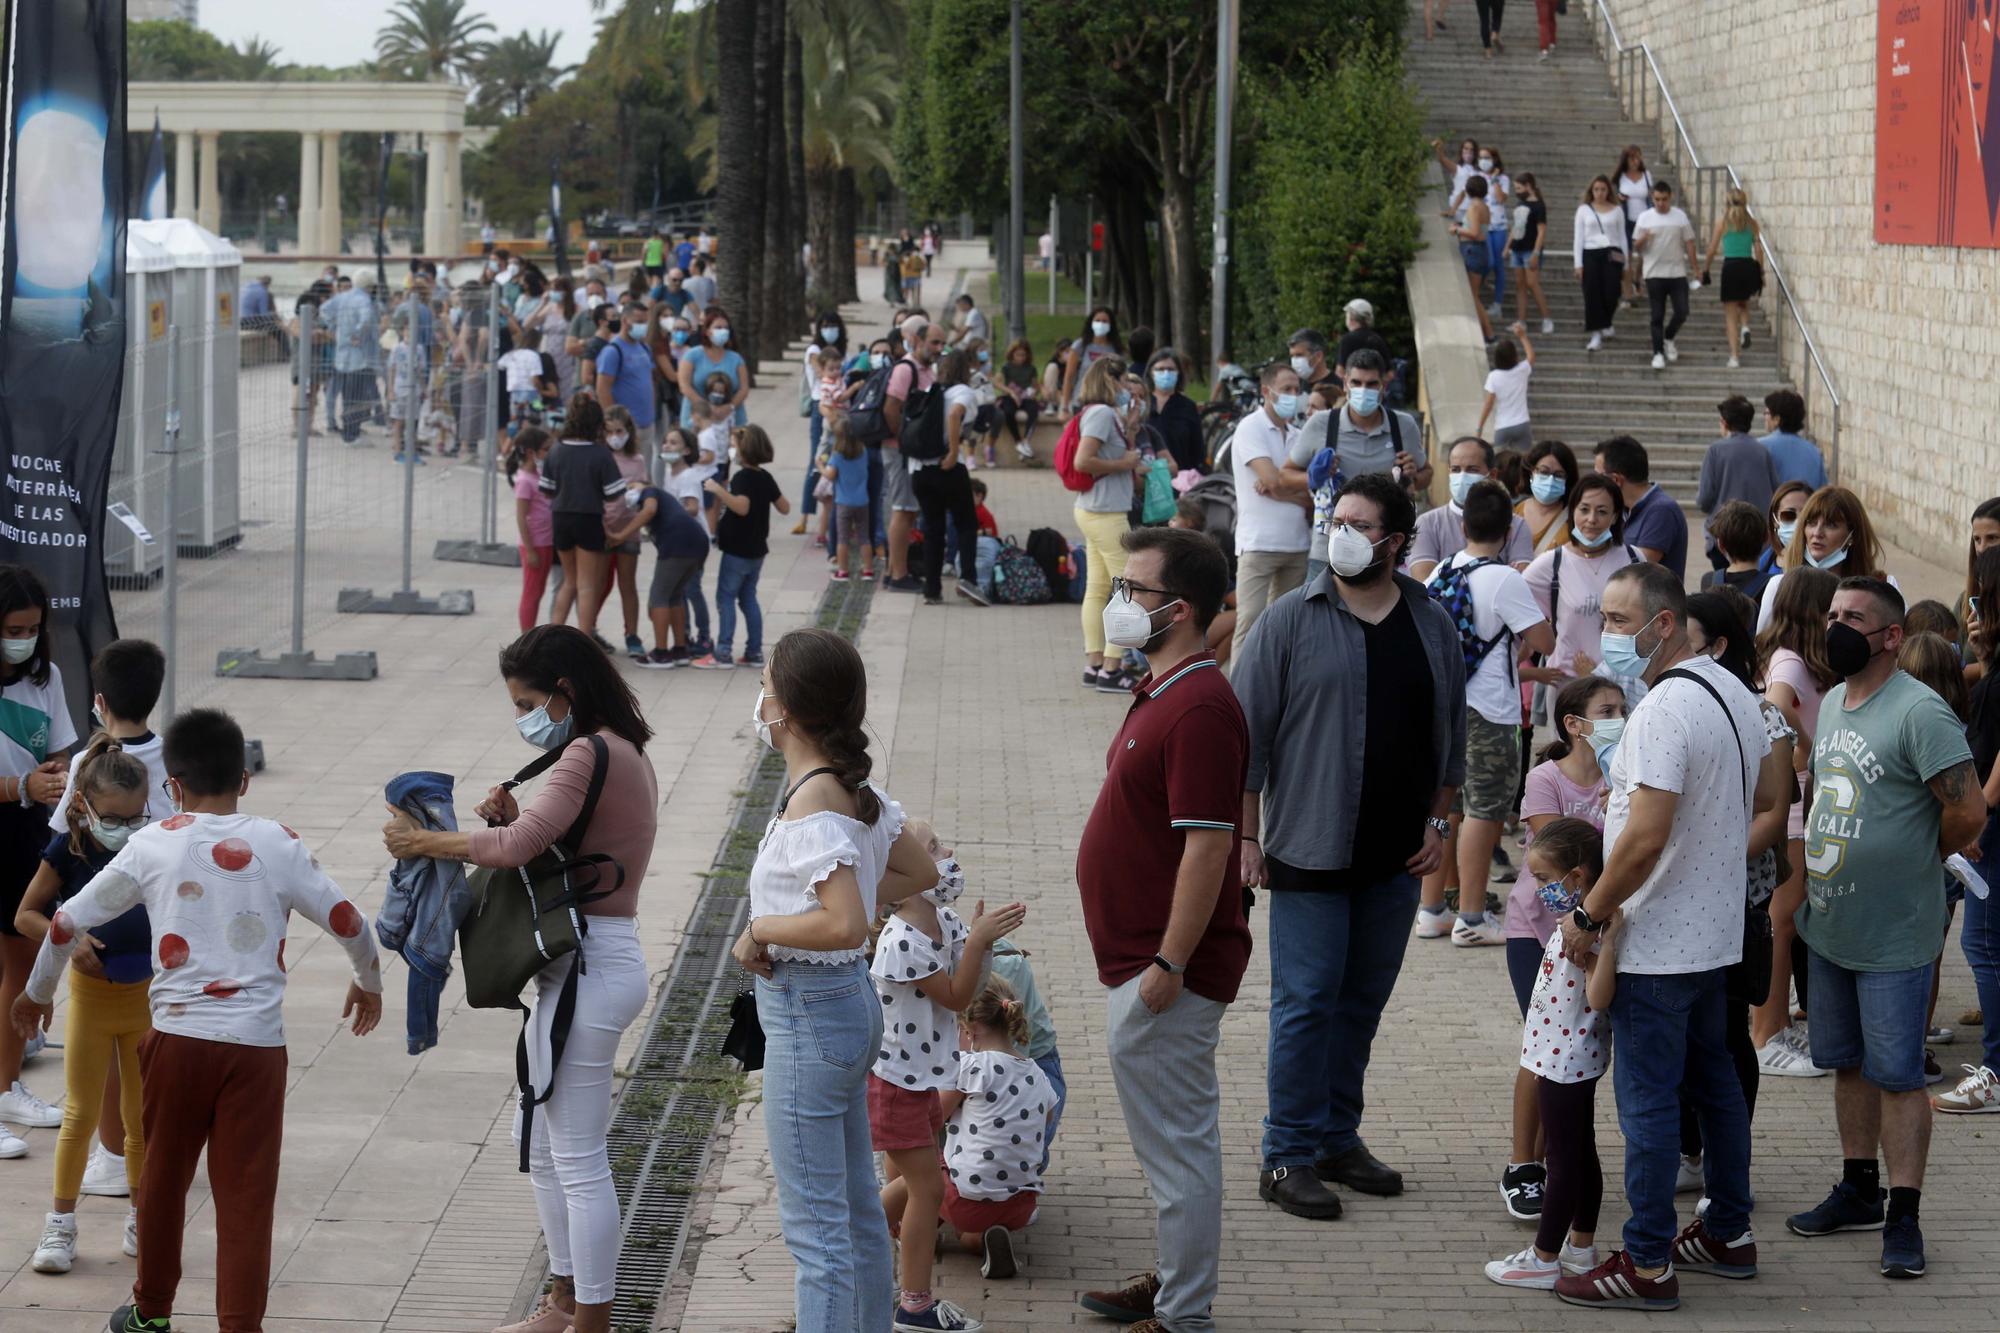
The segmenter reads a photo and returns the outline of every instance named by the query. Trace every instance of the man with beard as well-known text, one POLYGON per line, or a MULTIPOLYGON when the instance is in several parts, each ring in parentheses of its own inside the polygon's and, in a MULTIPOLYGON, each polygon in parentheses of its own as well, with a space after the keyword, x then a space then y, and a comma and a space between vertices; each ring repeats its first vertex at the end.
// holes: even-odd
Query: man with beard
POLYGON ((1467 766, 1465 659, 1452 617, 1414 580, 1394 572, 1415 532, 1415 507, 1391 476, 1369 472, 1349 480, 1334 499, 1327 572, 1269 607, 1247 640, 1231 677, 1245 712, 1251 746, 1241 822, 1243 882, 1270 888, 1271 997, 1268 1090, 1260 1196, 1298 1217, 1338 1218, 1342 1203, 1323 1181, 1382 1197, 1401 1193, 1402 1177, 1369 1153, 1359 1134, 1370 1046, 1402 962, 1422 877, 1440 864, 1452 801, 1467 766))
POLYGON ((1112 1072, 1135 1154, 1148 1179, 1158 1215, 1157 1269, 1127 1289, 1083 1293, 1082 1306, 1152 1332, 1205 1333, 1215 1327, 1210 1311, 1220 1276, 1223 1186, 1216 1051, 1222 1017, 1236 994, 1252 948, 1240 883, 1237 822, 1249 753, 1242 710, 1204 640, 1228 587, 1227 565, 1220 546, 1199 532, 1155 526, 1125 533, 1127 561, 1102 615, 1108 645, 1144 652, 1149 669, 1107 754, 1107 775, 1080 842, 1076 864, 1084 918, 1107 1002, 1106 1036, 1112 1072))

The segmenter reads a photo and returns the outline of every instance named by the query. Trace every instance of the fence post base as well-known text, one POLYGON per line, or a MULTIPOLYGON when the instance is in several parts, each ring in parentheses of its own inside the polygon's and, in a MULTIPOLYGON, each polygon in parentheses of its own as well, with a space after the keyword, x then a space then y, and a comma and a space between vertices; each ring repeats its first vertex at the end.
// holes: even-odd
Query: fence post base
POLYGON ((474 595, 470 589, 444 591, 434 598, 427 598, 414 591, 402 590, 381 597, 368 589, 347 588, 338 593, 337 608, 338 612, 358 614, 431 615, 468 615, 474 611, 474 595))
POLYGON ((323 680, 364 681, 375 679, 378 675, 376 654, 372 650, 340 653, 329 660, 318 659, 313 652, 283 653, 269 657, 254 649, 225 649, 217 654, 216 675, 223 677, 245 679, 323 680))
POLYGON ((518 568, 520 564, 519 548, 513 545, 466 540, 439 540, 435 545, 433 559, 439 561, 459 562, 501 567, 518 568))

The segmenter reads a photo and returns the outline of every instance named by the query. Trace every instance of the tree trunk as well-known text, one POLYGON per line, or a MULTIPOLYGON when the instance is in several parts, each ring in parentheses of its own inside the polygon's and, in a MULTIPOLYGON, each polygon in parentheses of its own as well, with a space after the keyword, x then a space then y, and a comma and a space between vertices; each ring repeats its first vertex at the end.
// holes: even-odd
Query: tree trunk
POLYGON ((788 176, 784 112, 784 40, 787 0, 763 0, 759 29, 759 75, 758 90, 764 171, 765 209, 763 219, 759 313, 759 350, 766 359, 781 355, 789 328, 791 273, 799 257, 790 251, 788 176))
POLYGON ((1148 272, 1152 282, 1151 320, 1156 334, 1156 347, 1173 345, 1173 320, 1169 302, 1170 283, 1166 260, 1166 247, 1163 235, 1161 244, 1151 248, 1151 265, 1148 272))
POLYGON ((812 296, 815 304, 822 310, 834 308, 840 302, 841 276, 839 260, 838 169, 830 166, 815 166, 807 171, 805 193, 808 236, 813 249, 812 296))
MULTIPOLYGON (((754 365, 757 272, 763 226, 764 166, 757 118, 751 98, 720 117, 717 132, 718 302, 731 316, 737 351, 754 365)), ((723 88, 755 89, 760 0, 716 0, 717 83, 723 88)))
MULTIPOLYGON (((796 275, 792 290, 793 320, 801 321, 811 318, 807 311, 806 273, 802 261, 802 249, 807 237, 809 199, 804 152, 805 126, 804 120, 803 45, 798 23, 794 21, 785 26, 785 75, 784 106, 785 112, 788 215, 790 219, 790 253, 793 258, 789 270, 796 275)), ((816 296, 821 304, 828 304, 825 285, 820 282, 816 296)), ((820 245, 814 244, 815 263, 819 263, 820 245)))
MULTIPOLYGON (((1176 347, 1192 348, 1198 345, 1200 288, 1199 257, 1196 244, 1194 182, 1172 171, 1161 183, 1160 235, 1171 312, 1172 332, 1176 347)), ((1163 341, 1167 330, 1160 330, 1163 341)))
POLYGON ((834 207, 835 216, 833 236, 836 251, 833 256, 835 277, 832 300, 836 302, 856 301, 860 299, 855 259, 855 251, 858 238, 858 186, 853 168, 841 168, 837 174, 834 207))

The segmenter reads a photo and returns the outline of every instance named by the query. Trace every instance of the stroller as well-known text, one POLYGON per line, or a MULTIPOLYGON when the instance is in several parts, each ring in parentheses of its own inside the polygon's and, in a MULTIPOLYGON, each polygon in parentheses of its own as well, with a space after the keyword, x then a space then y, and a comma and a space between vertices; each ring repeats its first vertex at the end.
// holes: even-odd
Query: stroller
POLYGON ((1183 498, 1196 501, 1203 509, 1204 530, 1220 544, 1229 562, 1232 579, 1235 575, 1234 529, 1237 519, 1237 499, 1232 476, 1227 471, 1212 473, 1194 484, 1183 493, 1183 498))

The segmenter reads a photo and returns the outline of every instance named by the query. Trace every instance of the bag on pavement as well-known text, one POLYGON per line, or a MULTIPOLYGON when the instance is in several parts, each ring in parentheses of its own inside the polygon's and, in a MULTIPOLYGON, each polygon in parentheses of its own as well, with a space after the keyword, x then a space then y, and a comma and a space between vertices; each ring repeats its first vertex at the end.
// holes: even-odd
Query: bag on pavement
POLYGON ((1051 601, 1051 589, 1041 566, 1010 537, 1001 546, 995 557, 992 580, 992 599, 997 603, 1013 605, 1033 605, 1051 601))
POLYGON ((1026 553, 1040 567, 1052 598, 1058 596, 1066 599, 1070 578, 1071 545, 1061 533, 1049 528, 1036 528, 1030 532, 1024 548, 1026 553))

